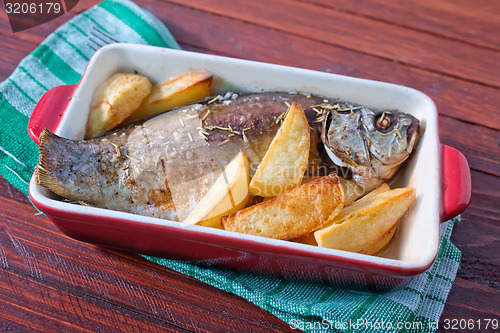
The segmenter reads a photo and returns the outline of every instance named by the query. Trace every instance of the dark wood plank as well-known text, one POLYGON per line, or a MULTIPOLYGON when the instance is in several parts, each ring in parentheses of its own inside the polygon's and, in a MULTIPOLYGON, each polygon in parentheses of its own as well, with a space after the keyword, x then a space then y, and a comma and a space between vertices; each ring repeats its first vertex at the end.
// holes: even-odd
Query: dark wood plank
POLYGON ((472 171, 473 193, 471 203, 469 207, 462 215, 462 222, 456 225, 452 234, 451 240, 462 252, 462 256, 460 268, 457 275, 461 278, 493 288, 500 289, 500 259, 498 256, 498 250, 500 246, 500 208, 497 203, 500 201, 500 178, 478 172, 472 171))
POLYGON ((499 52, 448 39, 365 17, 314 5, 309 3, 280 0, 273 1, 273 5, 269 6, 267 1, 255 1, 245 2, 243 11, 242 3, 230 0, 205 1, 201 0, 169 0, 169 1, 194 7, 204 11, 235 18, 261 26, 267 27, 293 35, 359 52, 376 56, 386 60, 396 61, 419 68, 425 68, 434 72, 496 87, 500 87, 500 62, 496 61, 499 56, 499 52))
POLYGON ((500 308, 498 302, 500 295, 500 290, 494 288, 486 287, 482 285, 459 278, 457 278, 454 283, 447 300, 443 314, 439 321, 439 328, 438 332, 495 332, 498 330, 493 330, 491 324, 489 329, 485 329, 485 319, 494 319, 498 320, 500 317, 500 308), (467 320, 471 319, 476 321, 475 329, 467 330, 459 330, 445 329, 446 320, 463 320, 467 320), (482 326, 480 330, 477 320, 481 320, 482 326))
POLYGON ((500 202, 500 178, 479 172, 474 171, 470 172, 472 177, 473 191, 471 203, 465 213, 474 215, 477 220, 494 221, 493 224, 500 226, 500 205, 497 204, 500 202))
POLYGON ((471 3, 467 0, 443 0, 439 1, 427 0, 388 1, 382 0, 338 0, 334 2, 327 0, 304 0, 306 1, 338 10, 347 11, 355 15, 363 15, 372 19, 394 24, 456 40, 474 45, 500 50, 500 22, 497 15, 500 10, 498 2, 487 0, 474 0, 474 11, 470 7, 471 3))
POLYGON ((462 152, 468 160, 471 168, 477 170, 485 172, 496 176, 500 176, 500 132, 497 130, 488 129, 482 126, 475 125, 447 117, 439 116, 439 130, 441 142, 456 148, 462 152))
POLYGON ((6 36, 1 36, 0 41, 0 50, 9 50, 8 52, 4 51, 0 51, 0 55, 1 59, 0 64, 0 81, 2 81, 9 76, 17 66, 22 59, 28 54, 33 51, 36 46, 33 43, 20 40, 13 36, 8 35, 6 36))
MULTIPOLYGON (((92 311, 105 311, 112 308, 117 317, 128 317, 130 313, 137 313, 144 317, 144 323, 177 328, 190 331, 204 330, 221 332, 231 331, 280 332, 290 330, 288 325, 264 310, 239 297, 140 258, 99 248, 70 239, 59 232, 45 216, 37 215, 37 211, 22 198, 9 194, 12 190, 1 177, 2 216, 0 216, 0 241, 2 245, 0 256, 0 269, 16 276, 8 275, 19 284, 26 279, 34 281, 48 294, 60 289, 63 303, 69 298, 83 307, 92 311), (98 305, 83 305, 84 301, 90 300, 98 305)), ((23 320, 40 319, 47 319, 44 313, 27 313, 23 320)), ((76 314, 64 307, 69 312, 61 314, 61 319, 53 318, 54 324, 65 318, 71 318, 76 314)), ((20 306, 34 302, 20 299, 19 303, 11 302, 20 306)), ((0 299, 0 303, 10 301, 0 299)), ((32 290, 33 295, 37 294, 36 290, 32 290)))
POLYGON ((191 332, 156 318, 146 313, 141 313, 132 309, 109 303, 106 300, 92 297, 79 291, 69 289, 63 285, 56 286, 29 276, 24 276, 6 269, 0 269, 0 305, 2 322, 1 330, 5 332, 9 331, 20 332, 28 330, 43 332, 48 330, 62 332, 115 332, 119 331, 152 332, 191 332))
POLYGON ((77 11, 81 11, 98 2, 97 0, 85 0, 85 3, 80 3, 70 12, 54 20, 33 28, 21 32, 13 33, 12 32, 6 12, 1 8, 0 13, 0 82, 9 76, 21 60, 32 51, 52 32, 68 20, 76 15, 77 11))

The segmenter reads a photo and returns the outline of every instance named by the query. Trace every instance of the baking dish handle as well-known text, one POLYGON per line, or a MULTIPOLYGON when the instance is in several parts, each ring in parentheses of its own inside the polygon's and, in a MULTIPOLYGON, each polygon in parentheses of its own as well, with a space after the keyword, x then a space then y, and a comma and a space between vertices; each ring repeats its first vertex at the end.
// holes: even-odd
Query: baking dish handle
POLYGON ((470 168, 467 160, 461 152, 454 148, 445 145, 441 145, 442 153, 442 198, 440 216, 440 220, 443 222, 448 220, 462 213, 469 205, 471 198, 472 186, 470 168))
POLYGON ((63 86, 58 86, 51 89, 45 93, 35 107, 29 120, 28 127, 28 132, 33 141, 38 144, 39 142, 39 136, 45 127, 46 128, 53 132, 56 130, 66 110, 68 104, 72 97, 77 85, 61 85, 63 86))

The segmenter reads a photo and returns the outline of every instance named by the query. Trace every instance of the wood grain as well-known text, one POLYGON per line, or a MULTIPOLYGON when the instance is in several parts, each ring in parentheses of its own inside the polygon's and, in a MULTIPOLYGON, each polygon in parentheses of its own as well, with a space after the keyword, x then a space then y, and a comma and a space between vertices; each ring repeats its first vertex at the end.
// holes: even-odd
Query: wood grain
POLYGON ((229 0, 206 1, 202 0, 170 0, 176 3, 187 4, 198 9, 216 14, 235 18, 288 33, 331 45, 337 45, 349 50, 353 50, 366 54, 403 63, 419 68, 496 87, 500 87, 500 79, 495 73, 500 73, 500 64, 497 60, 500 53, 495 51, 470 45, 396 25, 345 12, 340 12, 332 8, 301 2, 294 2, 287 0, 275 0, 270 7, 267 2, 254 1, 246 2, 244 11, 241 10, 241 3, 229 0), (476 61, 480 57, 481 62, 476 61))
MULTIPOLYGON (((168 27, 184 49, 200 52, 268 62, 395 83, 418 89, 431 97, 438 107, 441 141, 458 149, 466 155, 472 168, 473 194, 470 206, 462 215, 462 221, 455 227, 451 240, 462 252, 461 266, 445 306, 438 332, 452 332, 441 325, 445 319, 470 319, 499 318, 500 262, 498 258, 500 239, 500 130, 500 65, 499 2, 486 0, 471 1, 461 0, 411 0, 400 2, 381 0, 299 0, 256 1, 232 0, 136 0, 138 4, 151 11, 168 27)), ((264 310, 239 297, 145 260, 141 257, 102 249, 70 239, 57 230, 46 217, 39 215, 26 197, 0 177, 0 331, 65 331, 90 332, 143 331, 153 332, 178 331, 201 332, 292 332, 288 325, 264 310)), ((21 60, 61 24, 99 1, 81 0, 72 11, 49 23, 15 34, 11 32, 5 12, 0 7, 0 80, 7 78, 21 60)))
POLYGON ((495 11, 495 5, 489 0, 474 1, 474 11, 470 11, 470 2, 466 0, 444 0, 440 1, 424 0, 391 1, 377 0, 338 0, 334 2, 326 0, 306 0, 306 1, 343 11, 347 11, 355 15, 362 15, 374 19, 428 33, 482 47, 500 50, 500 35, 496 32, 500 31, 500 22, 495 11))
POLYGON ((499 289, 495 288, 486 287, 480 284, 466 280, 462 278, 457 278, 454 282, 448 298, 446 302, 445 311, 440 319, 438 332, 446 332, 448 333, 461 331, 464 332, 496 332, 490 324, 489 329, 485 329, 485 319, 498 319, 500 316, 500 308, 498 305, 498 299, 500 295, 499 289), (476 324, 475 329, 467 330, 459 330, 445 329, 445 319, 450 320, 474 320, 477 324, 477 320, 481 320, 483 325, 481 330, 476 324))

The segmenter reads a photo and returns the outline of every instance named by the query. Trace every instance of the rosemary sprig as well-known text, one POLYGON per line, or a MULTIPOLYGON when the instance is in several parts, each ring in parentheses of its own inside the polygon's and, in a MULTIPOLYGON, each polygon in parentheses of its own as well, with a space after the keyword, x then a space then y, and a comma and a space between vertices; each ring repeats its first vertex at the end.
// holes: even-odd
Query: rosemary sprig
POLYGON ((212 99, 210 101, 209 100, 207 104, 211 104, 218 100, 218 99, 222 97, 219 95, 218 95, 212 99))

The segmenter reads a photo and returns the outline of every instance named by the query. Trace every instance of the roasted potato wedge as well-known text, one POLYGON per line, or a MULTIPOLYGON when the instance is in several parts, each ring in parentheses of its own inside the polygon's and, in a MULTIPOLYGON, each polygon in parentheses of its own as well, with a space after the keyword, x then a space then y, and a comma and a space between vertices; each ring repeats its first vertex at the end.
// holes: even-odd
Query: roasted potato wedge
POLYGON ((376 255, 380 253, 388 244, 394 235, 396 231, 398 224, 396 220, 396 222, 391 229, 390 229, 385 233, 381 235, 378 239, 371 243, 367 244, 364 245, 362 249, 357 252, 359 253, 371 255, 376 255))
POLYGON ((256 171, 250 183, 250 192, 256 195, 267 197, 274 197, 291 189, 300 185, 306 169, 309 155, 310 141, 309 125, 303 109, 297 103, 293 103, 288 110, 284 121, 281 127, 275 136, 271 144, 256 171))
POLYGON ((372 198, 382 193, 383 193, 387 192, 391 190, 389 186, 385 183, 380 186, 359 199, 358 201, 365 200, 372 198))
POLYGON ((415 200, 415 190, 409 187, 405 187, 383 192, 368 198, 359 200, 347 207, 326 226, 314 232, 314 236, 319 246, 354 252, 361 252, 369 254, 367 248, 374 244, 384 236, 397 222, 415 200))
POLYGON ((271 238, 286 240, 298 238, 320 228, 341 211, 343 207, 344 196, 338 177, 333 174, 290 190, 272 199, 247 208, 222 218, 222 226, 227 230, 271 238))
POLYGON ((212 74, 204 70, 189 72, 179 76, 154 85, 151 93, 147 99, 138 107, 136 111, 125 120, 124 124, 129 124, 140 119, 152 116, 180 106, 195 102, 210 96, 213 77, 212 74))
POLYGON ((212 186, 199 202, 194 209, 183 222, 183 223, 200 225, 222 229, 221 220, 222 216, 233 213, 245 207, 250 199, 250 195, 248 190, 249 178, 249 165, 246 157, 241 151, 224 169, 223 173, 220 175, 212 186))
MULTIPOLYGON (((344 179, 346 178, 339 177, 340 182, 342 186, 344 194, 344 205, 347 206, 354 202, 365 194, 363 187, 350 180, 344 179)), ((320 176, 305 176, 302 180, 302 184, 309 183, 307 182, 313 181, 320 178, 320 176)))
POLYGON ((133 113, 150 93, 152 89, 152 85, 148 78, 138 74, 122 73, 118 73, 109 78, 105 83, 100 86, 94 95, 91 105, 91 109, 86 126, 85 138, 87 139, 99 136, 114 128, 133 113))
MULTIPOLYGON (((350 205, 358 198, 364 193, 362 187, 349 180, 339 177, 340 182, 342 186, 344 194, 344 210, 348 209, 349 204, 350 205)), ((293 241, 305 244, 318 246, 318 243, 314 237, 314 233, 312 233, 303 236, 293 240, 293 241)), ((365 200, 376 195, 390 190, 390 187, 385 183, 378 188, 370 192, 356 202, 361 202, 361 200, 365 200)), ((375 242, 372 247, 375 248, 383 241, 377 241, 376 245, 375 242)), ((354 208, 354 210, 360 208, 359 203, 354 208)), ((353 211, 353 208, 349 208, 349 210, 353 211)), ((308 180, 312 182, 312 179, 308 180)))

